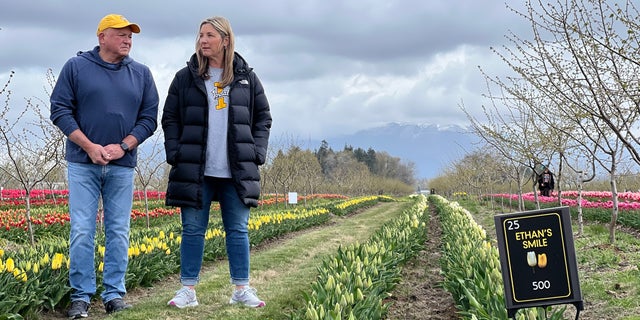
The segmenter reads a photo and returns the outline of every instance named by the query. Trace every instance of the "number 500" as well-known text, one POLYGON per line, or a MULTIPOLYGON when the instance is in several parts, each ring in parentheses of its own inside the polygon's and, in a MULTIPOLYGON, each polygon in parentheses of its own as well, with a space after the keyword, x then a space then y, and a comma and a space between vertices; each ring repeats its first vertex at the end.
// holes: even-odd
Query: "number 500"
POLYGON ((538 290, 549 289, 551 285, 549 280, 545 280, 543 281, 536 281, 532 282, 533 289, 534 291, 538 290))

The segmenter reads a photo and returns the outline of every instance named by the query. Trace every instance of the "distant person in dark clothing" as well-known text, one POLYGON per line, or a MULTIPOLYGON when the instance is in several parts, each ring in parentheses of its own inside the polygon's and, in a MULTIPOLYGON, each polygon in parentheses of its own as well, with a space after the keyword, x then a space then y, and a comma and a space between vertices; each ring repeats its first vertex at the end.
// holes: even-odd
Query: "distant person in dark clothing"
POLYGON ((550 196, 550 191, 554 189, 554 179, 553 175, 548 168, 545 168, 542 174, 539 175, 538 180, 538 185, 542 196, 550 196))

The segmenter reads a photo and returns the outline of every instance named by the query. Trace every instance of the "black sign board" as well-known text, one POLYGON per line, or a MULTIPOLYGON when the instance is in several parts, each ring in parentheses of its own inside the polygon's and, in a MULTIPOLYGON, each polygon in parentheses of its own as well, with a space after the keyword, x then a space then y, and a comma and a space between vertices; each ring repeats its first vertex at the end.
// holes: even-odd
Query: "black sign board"
POLYGON ((518 309, 525 308, 558 304, 574 304, 578 312, 584 308, 578 278, 569 206, 553 208, 508 214, 501 214, 494 217, 504 285, 506 305, 509 317, 513 318, 518 309))

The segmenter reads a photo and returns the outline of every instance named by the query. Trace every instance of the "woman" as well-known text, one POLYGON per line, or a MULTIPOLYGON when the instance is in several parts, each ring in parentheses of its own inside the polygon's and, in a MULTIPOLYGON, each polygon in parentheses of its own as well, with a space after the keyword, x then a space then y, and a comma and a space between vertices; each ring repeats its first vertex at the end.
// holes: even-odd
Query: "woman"
POLYGON ((202 264, 205 232, 208 226, 209 210, 212 201, 219 201, 223 224, 226 235, 226 247, 229 263, 231 283, 236 286, 229 303, 239 303, 252 307, 262 307, 266 303, 257 297, 256 290, 249 286, 250 254, 248 232, 249 207, 257 207, 260 190, 258 166, 265 162, 269 134, 272 121, 268 102, 260 81, 244 59, 234 51, 234 37, 229 21, 222 17, 212 17, 201 22, 195 51, 186 67, 177 72, 170 86, 163 111, 162 122, 165 139, 166 161, 171 165, 166 201, 167 205, 180 207, 182 223, 181 264, 181 279, 182 287, 167 304, 180 308, 198 305, 195 290, 202 264))

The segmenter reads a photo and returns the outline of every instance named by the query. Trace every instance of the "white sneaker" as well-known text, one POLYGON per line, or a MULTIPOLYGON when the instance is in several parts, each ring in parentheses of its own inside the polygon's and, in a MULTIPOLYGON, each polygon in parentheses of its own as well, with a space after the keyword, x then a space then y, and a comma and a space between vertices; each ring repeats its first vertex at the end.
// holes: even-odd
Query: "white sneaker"
POLYGON ((176 291, 174 298, 170 300, 167 304, 181 309, 187 307, 193 307, 199 305, 196 297, 196 293, 194 289, 191 289, 185 286, 183 286, 180 290, 176 291))
POLYGON ((231 298, 229 303, 232 304, 240 303, 250 307, 256 308, 263 307, 267 304, 258 298, 256 294, 256 289, 247 286, 242 289, 238 290, 234 290, 234 292, 231 298))

